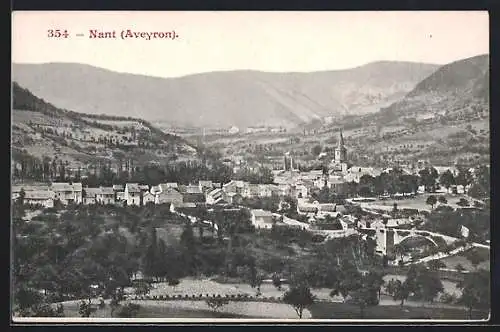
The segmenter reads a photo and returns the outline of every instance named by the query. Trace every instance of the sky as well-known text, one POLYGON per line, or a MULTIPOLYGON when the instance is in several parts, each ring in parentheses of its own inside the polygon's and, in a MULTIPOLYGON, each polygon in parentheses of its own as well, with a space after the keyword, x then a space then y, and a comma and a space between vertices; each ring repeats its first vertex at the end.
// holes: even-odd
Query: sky
POLYGON ((12 62, 17 63, 35 63, 64 62, 83 63, 115 71, 163 77, 177 77, 197 73, 244 69, 277 72, 306 72, 352 68, 376 61, 391 60, 444 64, 481 54, 489 53, 489 19, 487 11, 433 12, 384 12, 380 11, 364 12, 282 12, 278 11, 258 12, 173 11, 165 12, 75 12, 55 11, 51 12, 17 11, 12 15, 12 62), (133 32, 176 32, 178 39, 120 39, 120 31, 129 29, 133 32), (116 39, 90 39, 90 29, 102 31, 116 31, 116 39), (69 38, 48 38, 48 29, 68 30, 69 38))

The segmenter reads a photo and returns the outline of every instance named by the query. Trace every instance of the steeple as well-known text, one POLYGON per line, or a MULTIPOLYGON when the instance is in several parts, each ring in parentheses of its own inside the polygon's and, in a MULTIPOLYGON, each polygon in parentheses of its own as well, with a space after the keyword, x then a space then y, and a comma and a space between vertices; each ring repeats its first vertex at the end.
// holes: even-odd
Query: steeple
POLYGON ((339 149, 343 149, 345 148, 344 145, 344 141, 343 136, 342 129, 340 129, 339 139, 338 143, 338 147, 339 149))
POLYGON ((339 139, 337 149, 336 147, 335 152, 334 159, 336 163, 342 163, 346 162, 347 156, 347 151, 344 145, 344 141, 343 136, 342 129, 340 129, 339 139))

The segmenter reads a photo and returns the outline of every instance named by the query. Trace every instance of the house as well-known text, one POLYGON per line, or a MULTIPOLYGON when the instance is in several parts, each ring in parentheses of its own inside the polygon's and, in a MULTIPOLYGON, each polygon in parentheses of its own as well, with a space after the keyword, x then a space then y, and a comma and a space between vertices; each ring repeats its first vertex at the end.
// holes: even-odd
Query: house
POLYGON ((279 184, 278 187, 279 193, 280 191, 280 196, 289 196, 291 193, 291 186, 287 184, 279 184))
POLYGON ((75 203, 76 199, 74 190, 72 185, 68 183, 56 182, 57 183, 52 183, 50 189, 54 192, 55 196, 55 199, 60 201, 60 202, 64 204, 75 203))
POLYGON ((270 193, 270 196, 279 196, 281 195, 281 191, 278 186, 278 185, 273 184, 270 184, 266 185, 270 193))
POLYGON ((123 203, 125 200, 125 192, 123 191, 119 191, 115 193, 116 197, 115 198, 115 203, 119 204, 123 204, 123 203))
POLYGON ((169 182, 171 183, 166 183, 165 186, 169 188, 178 188, 178 184, 175 182, 169 182))
POLYGON ((208 190, 213 188, 213 182, 209 180, 200 180, 198 185, 202 190, 203 191, 208 190))
POLYGON ((313 204, 297 204, 297 211, 299 214, 306 215, 313 215, 317 214, 319 209, 317 205, 313 204))
POLYGON ((330 190, 337 194, 341 194, 339 195, 345 194, 348 190, 348 183, 344 180, 346 179, 336 178, 331 178, 328 183, 330 190))
POLYGON ((35 205, 39 205, 43 206, 47 208, 54 207, 54 203, 55 193, 52 191, 46 190, 48 191, 38 190, 30 190, 25 192, 24 203, 27 204, 35 205))
POLYGON ((100 192, 96 194, 96 202, 100 203, 101 204, 114 204, 115 202, 115 193, 113 189, 113 187, 100 187, 100 192))
POLYGON ((344 215, 347 213, 347 210, 345 206, 343 205, 337 204, 335 207, 335 211, 340 213, 344 215))
POLYGON ((222 189, 214 189, 211 191, 206 193, 206 203, 211 205, 216 204, 223 200, 223 193, 222 189))
POLYGON ((78 183, 72 183, 74 198, 74 203, 78 204, 82 204, 83 202, 83 188, 82 183, 78 183))
POLYGON ((142 193, 144 194, 145 192, 149 192, 150 190, 149 186, 147 185, 140 185, 138 186, 141 192, 142 193))
POLYGON ((245 187, 249 184, 246 182, 237 180, 233 180, 223 185, 223 191, 226 193, 243 194, 245 187))
POLYGON ((177 205, 183 202, 183 196, 178 190, 173 187, 166 186, 168 185, 166 184, 160 184, 159 186, 161 190, 155 197, 155 203, 158 204, 164 204, 168 203, 177 205))
POLYGON ((185 203, 205 203, 206 201, 205 194, 201 193, 183 193, 182 195, 184 204, 185 203))
POLYGON ((323 203, 318 205, 318 211, 323 212, 336 212, 336 204, 332 203, 323 203))
POLYGON ((237 127, 233 126, 229 128, 228 133, 231 134, 235 134, 239 133, 239 128, 237 127))
POLYGON ((182 185, 178 187, 179 192, 182 194, 203 194, 202 188, 199 187, 201 186, 193 185, 182 185))
POLYGON ((117 192, 124 191, 124 186, 122 185, 116 184, 118 185, 113 185, 112 187, 115 193, 117 192))
POLYGON ((259 197, 260 191, 259 185, 257 184, 248 184, 248 185, 244 187, 242 194, 243 197, 249 197, 254 198, 259 197))
POLYGON ((150 191, 150 193, 154 195, 155 196, 160 194, 162 190, 161 185, 157 185, 155 186, 151 186, 150 191))
POLYGON ((38 186, 32 186, 16 185, 11 186, 12 198, 14 200, 18 198, 21 191, 22 189, 26 194, 26 192, 31 191, 49 191, 49 186, 42 185, 38 186))
POLYGON ((141 190, 138 183, 127 183, 125 186, 125 193, 124 198, 127 205, 132 206, 130 205, 140 206, 141 204, 141 190))
POLYGON ((258 193, 259 197, 271 197, 272 195, 271 185, 267 184, 262 184, 258 185, 258 193))
POLYGON ((154 204, 155 202, 155 195, 154 195, 150 192, 148 191, 144 193, 142 199, 143 205, 145 205, 149 203, 154 204))
POLYGON ((296 198, 304 198, 308 196, 308 191, 307 187, 302 184, 295 184, 290 187, 289 194, 290 195, 296 198))
POLYGON ((84 191, 83 200, 83 204, 89 205, 91 204, 95 204, 98 202, 97 197, 97 196, 101 194, 101 189, 99 188, 85 188, 84 191))
POLYGON ((223 200, 231 204, 237 204, 241 201, 242 197, 240 194, 238 194, 230 192, 224 192, 223 190, 223 197, 222 195, 223 200))
POLYGON ((250 211, 252 224, 255 228, 259 229, 261 228, 268 229, 272 228, 272 227, 275 222, 275 218, 274 218, 272 213, 271 212, 260 209, 254 209, 250 211))

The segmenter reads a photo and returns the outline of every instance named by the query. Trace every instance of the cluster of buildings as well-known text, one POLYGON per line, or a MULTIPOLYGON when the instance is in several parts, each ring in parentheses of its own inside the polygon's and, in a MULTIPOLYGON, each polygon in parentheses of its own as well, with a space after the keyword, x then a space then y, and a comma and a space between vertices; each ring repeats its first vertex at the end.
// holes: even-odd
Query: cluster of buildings
POLYGON ((188 205, 198 203, 205 203, 209 194, 221 186, 219 183, 214 183, 210 181, 199 181, 198 185, 179 185, 176 183, 167 183, 151 186, 145 184, 131 183, 127 183, 124 185, 115 185, 108 187, 101 186, 97 188, 87 187, 82 187, 82 183, 53 183, 49 185, 18 185, 12 186, 12 199, 14 200, 20 197, 21 192, 24 192, 24 204, 40 205, 46 207, 53 207, 55 201, 60 201, 63 205, 72 204, 114 204, 132 206, 138 206, 145 205, 149 203, 155 204, 170 203, 177 206, 188 205))
MULTIPOLYGON (((224 184, 207 181, 200 181, 196 184, 188 185, 179 185, 175 183, 167 183, 151 186, 146 184, 130 183, 108 187, 90 188, 83 188, 81 183, 55 183, 43 186, 13 186, 12 191, 12 198, 16 199, 23 188, 25 193, 25 202, 31 204, 38 204, 48 207, 53 206, 55 199, 64 204, 125 204, 129 206, 138 206, 150 203, 156 204, 169 203, 177 205, 203 203, 211 204, 236 203, 243 198, 262 198, 276 196, 280 197, 287 196, 295 197, 299 200, 298 213, 310 213, 321 214, 330 213, 329 208, 320 206, 311 206, 306 200, 314 190, 326 187, 338 194, 345 193, 350 182, 358 182, 363 175, 377 176, 387 170, 349 165, 347 161, 347 150, 344 144, 344 139, 341 131, 338 145, 334 152, 334 158, 329 167, 328 173, 321 170, 315 170, 308 172, 301 172, 294 168, 293 158, 288 155, 284 156, 284 170, 274 171, 274 184, 254 184, 244 181, 234 180, 224 184)), ((426 163, 421 163, 420 167, 425 167, 426 163)), ((446 170, 439 168, 440 173, 446 170)), ((457 173, 453 168, 452 173, 457 173)))

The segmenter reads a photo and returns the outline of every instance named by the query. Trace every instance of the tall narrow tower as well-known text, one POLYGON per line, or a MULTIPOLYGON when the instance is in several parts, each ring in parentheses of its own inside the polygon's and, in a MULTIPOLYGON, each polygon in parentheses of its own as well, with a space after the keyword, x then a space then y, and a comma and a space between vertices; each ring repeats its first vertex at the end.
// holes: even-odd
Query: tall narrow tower
POLYGON ((337 148, 335 150, 335 162, 338 163, 342 163, 346 161, 347 150, 346 149, 344 145, 344 141, 342 131, 342 129, 341 129, 337 148))

